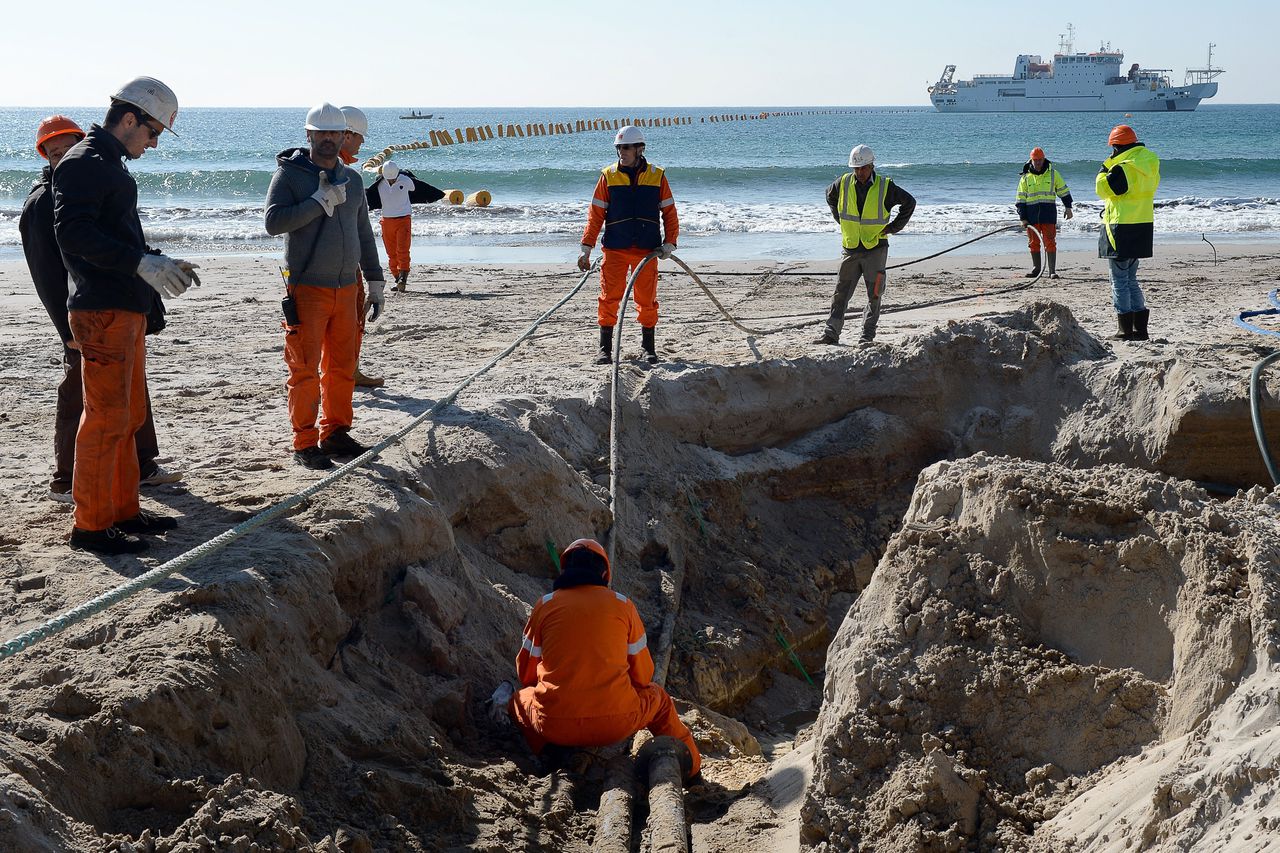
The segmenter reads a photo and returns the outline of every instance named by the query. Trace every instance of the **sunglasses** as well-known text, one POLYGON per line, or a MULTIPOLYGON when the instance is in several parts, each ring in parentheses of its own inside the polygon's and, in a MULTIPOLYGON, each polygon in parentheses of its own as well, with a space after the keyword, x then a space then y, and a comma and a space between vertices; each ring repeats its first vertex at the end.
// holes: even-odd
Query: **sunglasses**
POLYGON ((628 150, 639 149, 643 147, 642 143, 638 144, 619 144, 615 146, 617 150, 628 150))
POLYGON ((150 139, 153 140, 158 139, 163 132, 163 128, 158 129, 148 122, 144 122, 142 126, 147 130, 150 139))

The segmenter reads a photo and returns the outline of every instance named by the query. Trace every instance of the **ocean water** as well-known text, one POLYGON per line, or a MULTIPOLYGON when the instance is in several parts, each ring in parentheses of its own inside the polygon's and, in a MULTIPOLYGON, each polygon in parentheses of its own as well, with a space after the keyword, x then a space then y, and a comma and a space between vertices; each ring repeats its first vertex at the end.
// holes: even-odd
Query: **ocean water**
MULTIPOLYGON (((746 108, 514 109, 445 110, 432 120, 399 120, 400 109, 369 109, 370 132, 361 156, 425 137, 430 129, 599 118, 691 116, 694 124, 646 128, 649 159, 666 168, 679 206, 682 255, 690 259, 730 258, 796 260, 834 257, 839 251, 838 232, 824 201, 825 187, 846 169, 849 147, 862 141, 875 149, 878 167, 916 197, 919 205, 907 231, 894 239, 894 255, 924 254, 1016 221, 1012 203, 1020 168, 1032 146, 1042 146, 1067 180, 1076 202, 1077 217, 1062 226, 1062 249, 1087 249, 1095 245, 1100 205, 1093 191, 1094 174, 1109 151, 1106 134, 1118 121, 1127 121, 1162 159, 1162 181, 1157 200, 1157 232, 1161 241, 1264 242, 1280 237, 1280 105, 1204 105, 1192 113, 1139 113, 1128 119, 1112 113, 942 115, 927 107, 860 108, 728 123, 701 122, 702 116, 746 112, 746 108)), ((395 154, 398 164, 439 187, 491 191, 494 203, 486 209, 434 205, 414 211, 414 261, 554 261, 574 258, 598 169, 612 159, 612 132, 590 131, 566 135, 492 140, 395 154)), ((139 183, 144 227, 151 244, 176 254, 280 252, 281 241, 264 234, 261 209, 279 150, 304 143, 304 109, 266 109, 186 109, 178 117, 179 138, 165 134, 158 149, 129 164, 139 183)), ((85 126, 101 118, 102 108, 0 108, 0 257, 19 255, 18 216, 23 199, 44 162, 33 149, 33 132, 41 117, 60 110, 85 126)), ((1011 233, 970 246, 970 252, 1023 252, 1025 240, 1011 233)))

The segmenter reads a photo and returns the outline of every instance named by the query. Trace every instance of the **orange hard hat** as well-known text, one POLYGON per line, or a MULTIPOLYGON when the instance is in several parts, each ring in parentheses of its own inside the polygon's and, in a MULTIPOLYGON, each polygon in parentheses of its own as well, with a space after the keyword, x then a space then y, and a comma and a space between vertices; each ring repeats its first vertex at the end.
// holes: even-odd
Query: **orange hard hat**
POLYGON ((1045 159, 1045 153, 1042 148, 1037 146, 1032 149, 1029 155, 1030 159, 1045 159))
POLYGON ((1138 141, 1136 133, 1131 126, 1121 124, 1113 128, 1108 138, 1108 144, 1113 145, 1119 145, 1132 144, 1138 141))
POLYGON ((611 569, 608 554, 604 547, 596 540, 588 538, 580 538, 571 543, 561 552, 559 564, 563 567, 568 556, 573 552, 579 550, 587 550, 602 558, 604 565, 604 579, 607 584, 611 577, 611 569))
POLYGON ((62 115, 54 115, 43 119, 36 130, 36 150, 47 159, 44 149, 44 144, 49 140, 59 135, 74 134, 83 139, 86 135, 79 125, 71 119, 62 115))

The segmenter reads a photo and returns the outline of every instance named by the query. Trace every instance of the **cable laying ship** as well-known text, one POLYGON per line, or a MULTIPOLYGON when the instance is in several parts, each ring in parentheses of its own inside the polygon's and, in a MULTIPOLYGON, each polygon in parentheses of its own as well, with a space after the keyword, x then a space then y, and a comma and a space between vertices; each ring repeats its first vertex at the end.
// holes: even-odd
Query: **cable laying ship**
POLYGON ((1183 84, 1175 87, 1168 76, 1172 69, 1145 69, 1134 63, 1125 74, 1121 72, 1124 54, 1105 46, 1093 54, 1072 52, 1074 28, 1068 24, 1068 31, 1051 63, 1044 63, 1039 55, 1018 55, 1012 75, 977 75, 971 80, 954 81, 955 65, 947 65, 939 81, 927 89, 934 107, 941 112, 1192 111, 1205 99, 1215 96, 1219 85, 1213 80, 1224 71, 1212 65, 1213 44, 1209 46, 1209 60, 1204 69, 1187 69, 1183 84))

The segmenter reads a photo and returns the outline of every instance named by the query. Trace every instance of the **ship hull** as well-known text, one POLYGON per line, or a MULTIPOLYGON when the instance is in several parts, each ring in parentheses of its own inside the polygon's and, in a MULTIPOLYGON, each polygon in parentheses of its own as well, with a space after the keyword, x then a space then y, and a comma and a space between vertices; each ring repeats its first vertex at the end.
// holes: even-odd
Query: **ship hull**
POLYGON ((1130 85, 1105 86, 1098 94, 1076 93, 1065 95, 1056 94, 1046 87, 1030 85, 1040 81, 1002 81, 981 85, 959 86, 954 93, 936 93, 930 96, 932 103, 938 112, 1162 112, 1195 110, 1202 100, 1212 97, 1217 93, 1218 84, 1214 82, 1164 88, 1136 90, 1130 85), (1006 94, 1011 91, 1021 94, 1006 94))

